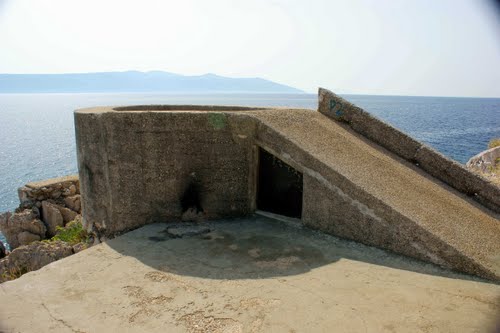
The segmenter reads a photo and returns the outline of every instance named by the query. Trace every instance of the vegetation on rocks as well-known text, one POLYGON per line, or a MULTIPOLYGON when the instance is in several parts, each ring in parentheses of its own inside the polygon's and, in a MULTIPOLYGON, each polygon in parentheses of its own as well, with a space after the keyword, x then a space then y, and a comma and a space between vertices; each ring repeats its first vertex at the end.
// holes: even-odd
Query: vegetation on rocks
POLYGON ((488 147, 489 149, 494 148, 500 146, 500 138, 495 138, 491 140, 490 141, 488 145, 488 147))
POLYGON ((10 255, 0 260, 0 283, 6 281, 15 279, 28 272, 39 269, 51 262, 58 260, 89 247, 90 240, 88 234, 83 228, 80 220, 75 220, 67 223, 65 227, 57 227, 56 235, 49 239, 40 241, 36 241, 28 245, 21 246, 12 251, 10 255))
POLYGON ((0 260, 0 283, 17 278, 26 273, 39 269, 48 264, 73 254, 74 250, 70 244, 60 241, 46 242, 40 241, 36 241, 28 245, 21 246, 15 249, 6 257, 0 260))
POLYGON ((79 243, 88 243, 88 236, 87 232, 83 228, 81 222, 75 220, 67 223, 65 227, 56 227, 56 235, 48 241, 63 241, 68 243, 71 245, 75 245, 79 243))
POLYGON ((473 157, 467 162, 466 167, 470 170, 480 175, 489 180, 493 184, 500 186, 500 138, 495 138, 490 141, 488 145, 488 149, 477 155, 473 157))

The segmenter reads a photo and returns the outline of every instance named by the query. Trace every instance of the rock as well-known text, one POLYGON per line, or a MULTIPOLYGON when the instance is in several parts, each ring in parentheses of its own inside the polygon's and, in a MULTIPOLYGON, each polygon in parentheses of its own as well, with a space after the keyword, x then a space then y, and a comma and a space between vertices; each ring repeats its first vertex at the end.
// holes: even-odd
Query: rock
POLYGON ((500 146, 496 146, 498 147, 491 148, 476 155, 469 160, 466 165, 466 168, 488 180, 493 184, 495 184, 500 187, 500 146))
POLYGON ((59 210, 63 218, 64 225, 65 224, 74 220, 78 214, 74 211, 68 208, 57 205, 56 206, 59 210))
POLYGON ((76 212, 81 213, 81 197, 78 193, 77 195, 69 196, 64 199, 64 202, 67 207, 76 212))
POLYGON ((64 197, 79 194, 79 183, 78 176, 72 175, 73 176, 68 176, 50 179, 28 183, 18 189, 18 194, 21 208, 30 208, 34 206, 41 207, 41 202, 55 200, 62 202, 64 197))
POLYGON ((72 248, 74 253, 77 253, 82 251, 83 250, 87 249, 89 247, 88 244, 81 242, 82 243, 74 244, 72 248))
POLYGON ((20 205, 24 207, 29 207, 31 204, 32 206, 32 201, 27 193, 31 190, 25 186, 22 187, 18 188, 18 196, 20 201, 20 205))
POLYGON ((27 272, 36 270, 50 263, 73 254, 72 246, 62 241, 58 241, 54 242, 35 242, 25 246, 22 246, 14 250, 6 257, 0 260, 0 283, 6 281, 14 279, 27 272))
POLYGON ((75 185, 73 184, 66 190, 68 190, 67 193, 68 191, 68 196, 72 196, 76 194, 77 193, 77 189, 75 185))
POLYGON ((40 216, 40 211, 39 207, 35 206, 32 206, 31 209, 35 217, 36 216, 38 219, 40 216))
POLYGON ((28 231, 24 231, 20 233, 19 233, 17 237, 20 245, 27 245, 35 241, 37 241, 41 240, 40 236, 29 232, 28 231))
POLYGON ((14 240, 17 235, 17 233, 15 234, 10 226, 8 222, 13 213, 10 212, 7 212, 0 214, 0 231, 1 231, 9 244, 13 240, 14 240))
POLYGON ((64 227, 64 220, 62 215, 57 205, 51 203, 47 201, 42 201, 42 216, 43 220, 47 226, 47 237, 52 238, 56 233, 56 227, 64 227))
POLYGON ((13 225, 19 226, 21 230, 30 232, 41 236, 45 236, 46 228, 42 221, 36 218, 36 217, 32 210, 27 209, 19 213, 14 213, 8 222, 13 225))
POLYGON ((192 207, 190 208, 189 208, 182 214, 181 219, 182 221, 189 222, 201 222, 204 220, 204 216, 203 211, 197 211, 197 209, 193 207, 192 207))
POLYGON ((4 244, 0 241, 0 259, 4 258, 7 254, 7 251, 4 244))
POLYGON ((473 170, 483 172, 493 172, 500 158, 500 146, 486 150, 480 153, 469 159, 470 160, 466 163, 466 167, 473 170))
MULTIPOLYGON (((38 219, 31 209, 26 209, 13 214, 9 212, 0 215, 0 230, 4 235, 11 248, 14 249, 21 245, 18 239, 18 235, 25 232, 39 236, 38 240, 45 238, 46 232, 47 230, 43 222, 38 219)), ((25 241, 28 238, 24 238, 25 241)))

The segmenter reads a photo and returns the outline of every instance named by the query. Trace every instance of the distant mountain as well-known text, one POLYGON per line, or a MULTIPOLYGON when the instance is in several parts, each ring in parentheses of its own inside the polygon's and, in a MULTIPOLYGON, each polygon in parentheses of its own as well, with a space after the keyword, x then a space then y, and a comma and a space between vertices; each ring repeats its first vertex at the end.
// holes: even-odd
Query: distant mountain
POLYGON ((110 92, 164 92, 187 93, 211 93, 215 92, 230 93, 248 92, 257 93, 301 93, 304 92, 295 88, 260 78, 232 78, 209 74, 197 76, 187 76, 159 71, 144 72, 132 71, 120 72, 81 73, 65 74, 0 74, 0 93, 31 93, 110 92))

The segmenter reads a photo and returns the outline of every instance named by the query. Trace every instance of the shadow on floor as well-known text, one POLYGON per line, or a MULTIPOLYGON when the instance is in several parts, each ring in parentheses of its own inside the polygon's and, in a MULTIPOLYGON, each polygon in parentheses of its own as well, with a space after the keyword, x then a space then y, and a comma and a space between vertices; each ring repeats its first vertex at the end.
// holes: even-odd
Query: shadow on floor
POLYGON ((258 279, 301 274, 322 266, 334 263, 340 260, 345 259, 420 273, 458 279, 471 280, 493 283, 479 278, 446 270, 435 265, 423 262, 351 241, 344 240, 308 228, 258 215, 245 218, 207 222, 199 224, 178 223, 168 224, 154 224, 143 227, 106 242, 108 246, 123 255, 132 257, 157 270, 183 275, 215 279, 258 279))

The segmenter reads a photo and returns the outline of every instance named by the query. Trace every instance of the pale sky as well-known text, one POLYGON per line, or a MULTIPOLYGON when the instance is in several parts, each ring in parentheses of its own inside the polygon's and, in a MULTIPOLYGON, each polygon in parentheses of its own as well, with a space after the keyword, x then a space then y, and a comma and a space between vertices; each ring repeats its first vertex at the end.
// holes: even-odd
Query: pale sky
POLYGON ((500 17, 490 2, 477 0, 190 0, 0 0, 0 73, 57 73, 137 70, 143 71, 160 70, 187 75, 210 73, 233 77, 261 77, 311 92, 321 86, 340 93, 403 95, 500 97, 500 17))

